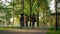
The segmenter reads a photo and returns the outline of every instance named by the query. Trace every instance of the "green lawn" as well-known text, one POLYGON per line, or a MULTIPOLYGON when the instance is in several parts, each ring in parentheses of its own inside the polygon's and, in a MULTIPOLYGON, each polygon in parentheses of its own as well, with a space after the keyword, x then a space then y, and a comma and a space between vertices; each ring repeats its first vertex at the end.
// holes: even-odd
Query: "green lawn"
POLYGON ((19 27, 0 27, 0 30, 6 30, 15 29, 19 29, 19 27))
MULTIPOLYGON (((20 29, 20 27, 16 26, 14 27, 0 27, 0 30, 5 30, 16 29, 20 29)), ((22 28, 23 29, 25 29, 24 25, 22 28)), ((27 28, 31 28, 32 29, 31 27, 27 27, 27 28)))
POLYGON ((59 27, 57 32, 55 29, 56 28, 50 28, 47 33, 48 34, 60 34, 60 27, 59 27))

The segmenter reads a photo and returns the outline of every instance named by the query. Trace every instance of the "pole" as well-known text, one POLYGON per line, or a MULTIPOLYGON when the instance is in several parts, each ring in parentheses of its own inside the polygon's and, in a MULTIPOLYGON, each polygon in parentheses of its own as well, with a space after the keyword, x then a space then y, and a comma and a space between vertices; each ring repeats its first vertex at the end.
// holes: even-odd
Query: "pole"
POLYGON ((57 24, 58 20, 57 9, 57 1, 55 0, 55 5, 56 17, 56 23, 55 24, 56 28, 55 26, 57 32, 58 28, 57 24))

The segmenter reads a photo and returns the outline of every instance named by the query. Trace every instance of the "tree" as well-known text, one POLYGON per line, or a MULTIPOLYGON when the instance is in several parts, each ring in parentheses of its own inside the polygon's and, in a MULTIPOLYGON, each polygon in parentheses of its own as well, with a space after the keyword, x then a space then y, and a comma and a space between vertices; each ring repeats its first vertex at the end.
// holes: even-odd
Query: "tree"
MULTIPOLYGON (((33 13, 37 15, 37 21, 38 22, 37 25, 39 25, 39 12, 42 12, 44 14, 45 13, 46 15, 42 17, 48 18, 46 16, 50 17, 50 16, 48 16, 50 14, 50 11, 48 11, 49 10, 49 4, 48 3, 49 1, 48 0, 26 0, 27 3, 29 5, 30 4, 30 15, 33 14, 33 13), (47 13, 49 14, 47 15, 47 13), (35 13, 35 12, 37 12, 35 13), (37 10, 37 11, 36 10, 37 10), (37 14, 36 14, 37 13, 37 14)), ((43 20, 44 20, 44 19, 43 20)))

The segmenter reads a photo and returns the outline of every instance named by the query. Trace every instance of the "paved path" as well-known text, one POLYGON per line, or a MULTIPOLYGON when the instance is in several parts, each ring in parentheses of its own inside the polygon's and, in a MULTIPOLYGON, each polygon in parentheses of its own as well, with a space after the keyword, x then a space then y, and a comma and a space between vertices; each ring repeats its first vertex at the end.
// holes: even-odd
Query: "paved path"
POLYGON ((11 30, 0 30, 0 34, 46 34, 47 30, 48 29, 15 29, 11 30))

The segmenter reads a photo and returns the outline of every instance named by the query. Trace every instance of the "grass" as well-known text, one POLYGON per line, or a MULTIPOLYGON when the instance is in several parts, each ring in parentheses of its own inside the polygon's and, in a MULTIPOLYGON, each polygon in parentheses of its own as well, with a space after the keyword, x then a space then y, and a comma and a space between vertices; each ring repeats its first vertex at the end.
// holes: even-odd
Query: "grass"
POLYGON ((50 28, 46 34, 60 34, 60 27, 59 27, 57 32, 55 29, 56 28, 50 28))
MULTIPOLYGON (((14 27, 0 27, 0 30, 5 30, 16 29, 20 29, 20 27, 16 26, 14 27)), ((22 28, 23 29, 25 29, 24 25, 22 28)), ((26 27, 31 29, 33 28, 30 27, 26 27)))
POLYGON ((0 28, 0 30, 9 30, 13 28, 11 28, 0 28))
POLYGON ((6 30, 15 29, 19 29, 19 27, 0 27, 0 30, 6 30))

